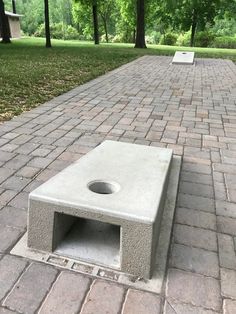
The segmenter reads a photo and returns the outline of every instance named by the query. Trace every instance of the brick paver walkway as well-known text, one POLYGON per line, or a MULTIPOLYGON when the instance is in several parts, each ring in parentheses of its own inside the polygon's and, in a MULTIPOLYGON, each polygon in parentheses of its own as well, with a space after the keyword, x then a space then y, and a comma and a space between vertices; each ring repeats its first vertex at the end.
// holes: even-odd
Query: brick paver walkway
POLYGON ((198 59, 196 66, 188 66, 170 65, 171 57, 143 57, 135 61, 53 100, 0 126, 0 314, 17 313, 92 313, 155 314, 162 313, 169 314, 236 313, 236 146, 236 67, 231 61, 208 59, 198 59), (160 296, 145 292, 129 289, 125 286, 104 281, 14 256, 9 254, 10 250, 26 229, 27 196, 30 191, 103 141, 109 139, 172 148, 176 154, 183 156, 178 205, 176 211, 171 254, 168 270, 166 288, 160 296))

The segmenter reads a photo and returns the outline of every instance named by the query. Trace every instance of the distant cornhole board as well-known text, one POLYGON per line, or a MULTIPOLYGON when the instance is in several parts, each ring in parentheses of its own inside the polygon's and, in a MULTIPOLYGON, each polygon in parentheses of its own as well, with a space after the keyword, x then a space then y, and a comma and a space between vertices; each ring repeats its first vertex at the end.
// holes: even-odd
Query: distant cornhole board
POLYGON ((172 63, 173 64, 184 64, 193 65, 194 63, 194 54, 195 54, 194 52, 180 51, 176 51, 176 52, 173 58, 172 63))

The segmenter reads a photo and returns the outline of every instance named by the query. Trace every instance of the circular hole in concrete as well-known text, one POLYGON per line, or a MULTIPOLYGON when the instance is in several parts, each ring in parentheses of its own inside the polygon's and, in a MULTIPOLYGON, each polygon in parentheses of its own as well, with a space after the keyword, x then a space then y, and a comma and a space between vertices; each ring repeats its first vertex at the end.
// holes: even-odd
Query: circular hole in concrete
POLYGON ((117 192, 121 189, 120 188, 119 184, 113 182, 109 182, 97 180, 97 181, 90 182, 88 185, 89 190, 95 193, 100 194, 112 194, 117 192))

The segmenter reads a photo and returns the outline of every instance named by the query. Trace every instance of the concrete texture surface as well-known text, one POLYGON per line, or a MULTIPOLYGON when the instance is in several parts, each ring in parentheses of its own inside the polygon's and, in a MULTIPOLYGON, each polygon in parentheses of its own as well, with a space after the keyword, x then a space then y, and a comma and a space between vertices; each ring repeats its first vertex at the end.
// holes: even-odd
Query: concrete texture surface
MULTIPOLYGON (((66 308, 70 305, 70 288, 67 293, 60 293, 68 283, 65 276, 60 277, 61 271, 60 267, 49 266, 41 263, 39 268, 31 265, 39 265, 29 259, 17 257, 10 254, 11 249, 25 230, 26 224, 17 219, 17 214, 12 216, 12 220, 7 219, 7 215, 15 211, 20 217, 26 217, 28 194, 38 186, 106 139, 170 148, 178 155, 183 157, 181 176, 181 182, 189 182, 182 185, 177 207, 175 225, 185 225, 189 228, 174 228, 173 237, 174 266, 169 264, 166 287, 160 295, 149 293, 148 301, 153 305, 146 308, 146 313, 189 313, 230 314, 235 312, 235 304, 236 298, 234 289, 236 276, 235 263, 228 261, 236 259, 235 252, 236 204, 233 197, 236 193, 233 177, 236 173, 236 67, 231 61, 218 59, 196 59, 195 66, 170 65, 172 57, 147 56, 137 60, 48 102, 0 126, 0 213, 4 209, 0 223, 1 242, 0 251, 0 282, 8 283, 0 286, 0 313, 37 312, 41 309, 53 308, 53 313, 58 313, 63 301, 66 308), (205 250, 203 261, 209 260, 214 269, 210 275, 199 260, 195 260, 196 250, 205 250), (183 246, 193 252, 181 261, 183 246), (191 239, 197 233, 201 240, 199 245, 191 239), (182 243, 182 233, 191 241, 182 243), (189 210, 187 219, 180 214, 189 210), (58 304, 52 303, 58 297, 62 298, 58 304), (214 255, 221 256, 216 265, 214 255), (17 286, 24 288, 17 293, 17 286), (221 238, 219 245, 215 238, 221 238), (46 283, 42 278, 47 275, 46 283), (202 185, 208 192, 203 192, 202 185)), ((110 314, 129 310, 133 304, 132 309, 142 311, 146 298, 139 297, 139 291, 130 292, 126 285, 119 284, 105 285, 103 281, 95 281, 90 275, 80 276, 76 274, 80 282, 82 296, 77 301, 76 313, 92 312, 105 307, 110 314)))

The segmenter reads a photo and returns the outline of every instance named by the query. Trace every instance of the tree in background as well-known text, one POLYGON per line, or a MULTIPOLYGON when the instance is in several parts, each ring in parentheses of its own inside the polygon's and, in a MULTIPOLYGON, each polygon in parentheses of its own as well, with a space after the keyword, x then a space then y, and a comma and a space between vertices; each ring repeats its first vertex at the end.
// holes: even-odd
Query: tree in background
POLYGON ((93 39, 93 26, 91 18, 91 10, 90 6, 84 5, 79 2, 75 2, 77 3, 73 3, 72 10, 73 22, 75 26, 75 27, 81 36, 82 39, 91 40, 93 39))
POLYGON ((0 28, 2 36, 2 40, 1 42, 5 44, 10 43, 11 43, 10 36, 10 29, 8 19, 5 13, 5 5, 3 1, 4 0, 0 0, 0 28))
POLYGON ((174 14, 172 14, 174 26, 179 26, 182 30, 186 31, 191 30, 191 35, 190 44, 191 48, 194 44, 195 36, 197 30, 204 31, 207 23, 212 24, 214 23, 214 18, 215 18, 222 3, 222 1, 220 0, 177 0, 175 8, 170 6, 170 8, 174 14))
POLYGON ((98 17, 98 1, 96 0, 74 0, 76 4, 77 3, 80 3, 85 6, 89 6, 92 10, 93 24, 94 38, 94 42, 95 44, 99 44, 99 34, 98 17))
POLYGON ((117 32, 122 40, 122 41, 127 42, 131 42, 135 43, 136 33, 136 0, 116 0, 118 9, 120 14, 119 15, 117 19, 116 28, 117 32))
POLYGON ((12 12, 16 14, 16 5, 15 0, 12 0, 12 12))
POLYGON ((109 42, 108 33, 108 21, 109 21, 115 6, 114 0, 103 0, 105 1, 100 1, 98 9, 99 14, 103 23, 105 34, 107 44, 109 42))
POLYGON ((145 0, 137 0, 137 18, 136 35, 135 48, 148 48, 146 47, 145 38, 145 0))
POLYGON ((45 22, 45 30, 46 44, 46 48, 51 48, 51 43, 50 28, 49 13, 49 9, 48 0, 44 0, 44 6, 45 22))
MULTIPOLYGON (((49 6, 50 32, 51 38, 63 39, 88 40, 105 41, 133 43, 137 42, 137 46, 145 46, 145 42, 153 44, 161 43, 171 45, 178 44, 187 46, 190 42, 199 46, 212 46, 216 44, 216 47, 227 47, 231 48, 235 46, 236 4, 236 0, 169 0, 165 1, 143 0, 48 0, 49 6), (141 31, 141 35, 136 33, 137 27, 141 31), (228 38, 222 38, 218 39, 218 37, 228 36, 228 38), (138 42, 142 36, 142 43, 138 42), (140 4, 145 5, 144 10, 140 4), (140 13, 139 18, 136 12, 140 13)), ((17 13, 23 14, 21 21, 21 28, 25 35, 45 37, 44 1, 40 0, 17 0, 17 13)), ((4 4, 7 11, 13 11, 13 0, 1 0, 4 4)))
POLYGON ((99 44, 99 34, 98 17, 98 8, 97 1, 95 0, 93 0, 92 3, 93 22, 94 28, 94 42, 95 44, 99 44))

